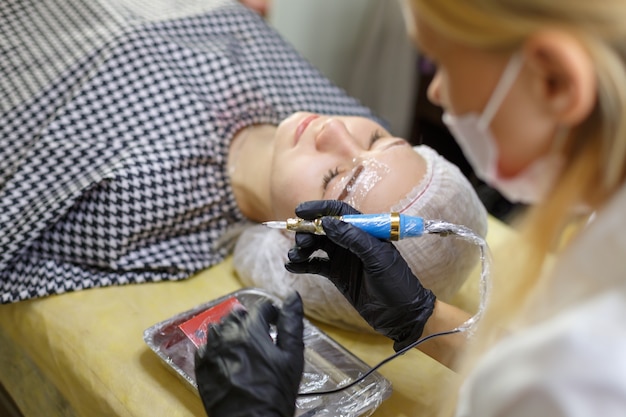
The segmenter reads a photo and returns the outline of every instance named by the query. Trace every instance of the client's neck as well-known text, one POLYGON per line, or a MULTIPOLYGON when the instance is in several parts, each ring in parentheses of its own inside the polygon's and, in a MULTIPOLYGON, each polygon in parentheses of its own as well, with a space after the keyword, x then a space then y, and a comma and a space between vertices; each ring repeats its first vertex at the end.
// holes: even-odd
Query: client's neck
POLYGON ((229 174, 236 201, 243 214, 250 220, 259 222, 271 220, 271 207, 269 185, 271 163, 273 152, 273 144, 276 126, 270 125, 254 125, 243 129, 235 135, 230 147, 228 157, 228 166, 229 174))

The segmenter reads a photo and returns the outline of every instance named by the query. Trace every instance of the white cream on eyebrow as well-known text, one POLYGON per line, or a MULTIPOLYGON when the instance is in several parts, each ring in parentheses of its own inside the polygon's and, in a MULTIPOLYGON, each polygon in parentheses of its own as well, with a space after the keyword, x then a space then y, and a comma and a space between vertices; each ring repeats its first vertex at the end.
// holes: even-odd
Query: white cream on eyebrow
POLYGON ((341 199, 357 209, 365 199, 368 194, 378 183, 382 178, 391 171, 389 166, 375 159, 367 159, 362 161, 352 170, 350 174, 343 177, 333 188, 333 195, 339 195, 338 199, 341 199))

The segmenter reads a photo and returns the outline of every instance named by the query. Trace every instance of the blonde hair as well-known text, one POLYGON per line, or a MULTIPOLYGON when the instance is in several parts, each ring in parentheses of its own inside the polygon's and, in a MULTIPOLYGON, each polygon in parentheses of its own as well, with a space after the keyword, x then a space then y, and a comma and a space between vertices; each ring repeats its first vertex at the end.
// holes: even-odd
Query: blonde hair
MULTIPOLYGON (((506 274, 507 288, 500 290, 495 286, 491 303, 472 348, 465 359, 465 372, 471 367, 479 355, 498 339, 498 331, 514 320, 537 285, 548 254, 554 251, 561 234, 572 218, 572 207, 584 203, 594 209, 599 207, 624 184, 626 153, 626 24, 626 3, 622 0, 472 0, 409 0, 415 14, 425 21, 437 32, 459 43, 486 50, 516 50, 532 32, 548 27, 557 27, 572 34, 585 46, 595 66, 598 88, 596 106, 588 119, 574 130, 566 146, 567 165, 548 201, 526 213, 520 224, 525 245, 516 248, 516 256, 523 267, 507 266, 506 272, 496 266, 498 273, 506 274)), ((444 414, 450 414, 451 410, 446 407, 444 414)))

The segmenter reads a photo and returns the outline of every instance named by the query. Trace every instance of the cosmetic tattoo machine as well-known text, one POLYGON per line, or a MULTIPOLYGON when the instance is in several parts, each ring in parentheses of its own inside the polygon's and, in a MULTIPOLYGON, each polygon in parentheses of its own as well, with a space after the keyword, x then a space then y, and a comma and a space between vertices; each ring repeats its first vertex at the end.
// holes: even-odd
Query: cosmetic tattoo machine
MULTIPOLYGON (((423 236, 424 230, 424 219, 420 217, 406 215, 392 212, 393 213, 375 214, 359 214, 338 216, 337 218, 343 221, 351 224, 377 238, 395 241, 406 238, 423 236)), ((272 228, 323 235, 324 233, 320 217, 314 220, 306 220, 299 218, 290 218, 285 221, 270 221, 262 224, 272 228)))

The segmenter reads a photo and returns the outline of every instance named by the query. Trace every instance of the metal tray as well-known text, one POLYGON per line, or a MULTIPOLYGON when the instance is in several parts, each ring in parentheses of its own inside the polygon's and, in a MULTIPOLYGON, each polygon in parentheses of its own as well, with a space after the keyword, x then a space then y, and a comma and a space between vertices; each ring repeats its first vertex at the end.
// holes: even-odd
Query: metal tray
MULTIPOLYGON (((194 373, 194 356, 196 347, 178 326, 209 309, 233 297, 247 308, 262 300, 270 300, 277 305, 281 305, 281 301, 276 297, 260 289, 246 288, 232 293, 193 308, 154 325, 144 331, 143 337, 145 342, 161 359, 165 365, 184 381, 186 385, 197 393, 197 385, 194 373)), ((369 371, 370 367, 311 323, 304 319, 305 367, 299 392, 331 390, 347 384, 369 371)), ((296 416, 304 417, 315 416, 353 417, 371 414, 391 393, 391 383, 379 373, 374 372, 358 384, 342 391, 332 394, 298 398, 296 416)))

